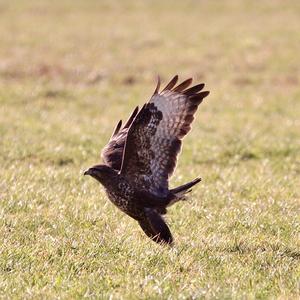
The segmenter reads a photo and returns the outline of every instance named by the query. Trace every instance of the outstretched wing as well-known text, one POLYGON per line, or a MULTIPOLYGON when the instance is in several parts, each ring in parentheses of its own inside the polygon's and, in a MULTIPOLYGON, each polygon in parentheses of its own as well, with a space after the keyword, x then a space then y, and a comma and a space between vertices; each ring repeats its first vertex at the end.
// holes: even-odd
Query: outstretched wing
POLYGON ((199 84, 188 89, 193 79, 189 79, 174 87, 179 79, 176 75, 163 90, 159 92, 160 83, 159 81, 156 89, 149 102, 145 104, 133 121, 128 131, 121 170, 121 174, 127 178, 139 188, 161 197, 166 195, 168 191, 168 180, 175 168, 178 154, 181 148, 181 139, 190 131, 195 112, 202 101, 209 93, 208 91, 201 92, 205 84, 199 84))
POLYGON ((138 112, 138 108, 137 106, 134 110, 126 123, 122 129, 122 120, 120 120, 115 129, 108 143, 103 149, 101 153, 101 156, 104 163, 105 164, 113 168, 114 169, 119 171, 121 168, 122 161, 124 149, 128 131, 129 128, 132 123, 138 112))
POLYGON ((162 216, 154 210, 146 207, 145 212, 146 218, 143 219, 139 221, 139 224, 147 236, 151 238, 154 242, 161 243, 172 244, 173 240, 172 234, 171 233, 169 229, 162 216))

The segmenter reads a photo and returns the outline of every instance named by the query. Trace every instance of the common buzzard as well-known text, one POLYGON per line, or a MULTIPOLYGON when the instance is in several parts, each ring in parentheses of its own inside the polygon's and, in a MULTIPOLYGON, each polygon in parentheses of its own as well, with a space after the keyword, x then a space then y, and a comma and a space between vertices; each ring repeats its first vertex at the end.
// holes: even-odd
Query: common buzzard
POLYGON ((169 189, 168 181, 175 168, 177 157, 181 147, 181 139, 191 130, 191 124, 198 106, 209 93, 208 91, 202 91, 205 84, 199 84, 189 88, 193 79, 188 79, 176 86, 178 79, 177 74, 161 92, 159 79, 153 95, 148 102, 140 110, 137 106, 124 126, 122 128, 122 119, 117 125, 108 144, 104 148, 101 154, 104 164, 96 165, 88 169, 84 174, 92 176, 103 185, 110 200, 120 209, 138 222, 145 234, 157 243, 163 243, 172 244, 173 238, 169 229, 162 216, 167 213, 167 207, 180 200, 184 200, 186 193, 190 192, 192 187, 202 179, 197 178, 190 182, 173 189, 169 189))

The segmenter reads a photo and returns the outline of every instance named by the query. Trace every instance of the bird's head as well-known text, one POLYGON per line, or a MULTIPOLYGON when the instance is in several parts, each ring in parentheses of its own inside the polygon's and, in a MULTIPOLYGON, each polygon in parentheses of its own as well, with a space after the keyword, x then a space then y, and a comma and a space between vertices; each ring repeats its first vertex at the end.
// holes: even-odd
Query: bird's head
POLYGON ((117 173, 115 170, 110 167, 106 165, 95 165, 84 172, 84 175, 89 175, 94 178, 98 181, 102 183, 105 183, 106 179, 112 178, 110 177, 117 174, 117 173))

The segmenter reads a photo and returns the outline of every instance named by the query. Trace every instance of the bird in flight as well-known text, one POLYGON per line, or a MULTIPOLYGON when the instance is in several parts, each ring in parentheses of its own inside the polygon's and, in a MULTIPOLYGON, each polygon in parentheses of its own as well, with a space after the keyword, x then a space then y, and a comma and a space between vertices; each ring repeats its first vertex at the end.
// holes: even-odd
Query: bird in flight
POLYGON ((104 163, 90 167, 83 175, 90 175, 103 185, 110 201, 125 213, 137 221, 145 234, 157 243, 173 245, 173 238, 171 232, 163 217, 167 212, 167 207, 178 201, 186 199, 186 195, 201 179, 197 178, 192 181, 173 189, 169 189, 169 179, 175 169, 177 158, 181 148, 182 139, 190 130, 194 115, 199 105, 210 92, 202 91, 205 85, 201 83, 189 88, 192 82, 191 78, 176 86, 178 79, 177 74, 160 92, 160 79, 159 79, 154 93, 148 102, 140 109, 136 107, 123 127, 120 119, 108 143, 102 151, 101 155, 104 163))

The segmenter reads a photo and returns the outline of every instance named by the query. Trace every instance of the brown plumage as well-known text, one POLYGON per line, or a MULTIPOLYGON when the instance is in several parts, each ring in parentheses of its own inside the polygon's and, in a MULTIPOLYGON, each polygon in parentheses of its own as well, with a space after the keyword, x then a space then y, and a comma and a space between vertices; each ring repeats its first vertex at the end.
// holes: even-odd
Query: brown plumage
POLYGON ((194 185, 199 182, 199 178, 174 189, 169 189, 168 181, 175 168, 178 154, 181 148, 182 138, 190 131, 195 112, 202 101, 209 93, 208 91, 201 92, 205 84, 199 84, 189 88, 193 79, 188 79, 176 86, 178 79, 177 74, 160 93, 160 79, 151 99, 140 109, 136 108, 122 128, 122 121, 119 121, 109 142, 104 148, 101 154, 104 164, 95 166, 86 171, 85 175, 90 175, 103 184, 110 200, 119 208, 138 222, 145 233, 156 242, 172 244, 173 240, 171 233, 162 216, 167 212, 166 208, 177 201, 185 199, 185 194, 189 192, 194 185))

